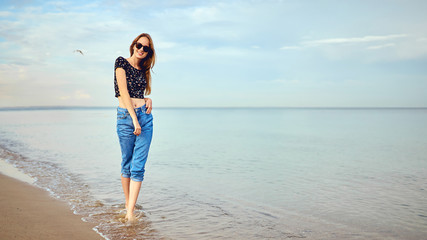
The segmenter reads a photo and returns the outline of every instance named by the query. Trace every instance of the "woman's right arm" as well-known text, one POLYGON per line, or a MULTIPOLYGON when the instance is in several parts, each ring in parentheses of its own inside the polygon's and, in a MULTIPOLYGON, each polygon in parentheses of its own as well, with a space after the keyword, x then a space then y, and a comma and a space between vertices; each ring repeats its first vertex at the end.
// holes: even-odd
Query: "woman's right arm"
POLYGON ((125 106, 129 113, 132 119, 135 130, 134 129, 134 134, 138 136, 141 132, 141 128, 138 121, 136 114, 133 107, 129 93, 127 87, 126 77, 126 73, 124 69, 122 68, 116 68, 115 72, 118 86, 120 95, 125 105, 125 106))

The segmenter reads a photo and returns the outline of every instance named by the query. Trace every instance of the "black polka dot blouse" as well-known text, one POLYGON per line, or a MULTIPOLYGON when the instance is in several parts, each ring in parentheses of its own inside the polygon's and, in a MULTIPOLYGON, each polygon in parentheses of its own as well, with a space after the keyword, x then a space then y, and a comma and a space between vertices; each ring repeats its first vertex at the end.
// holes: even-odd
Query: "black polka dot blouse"
POLYGON ((144 99, 144 92, 147 84, 143 70, 139 70, 133 67, 126 59, 121 56, 115 60, 114 77, 115 97, 121 96, 120 95, 119 89, 118 87, 117 80, 115 72, 117 68, 123 68, 125 71, 126 75, 127 87, 129 94, 131 98, 137 98, 144 99))

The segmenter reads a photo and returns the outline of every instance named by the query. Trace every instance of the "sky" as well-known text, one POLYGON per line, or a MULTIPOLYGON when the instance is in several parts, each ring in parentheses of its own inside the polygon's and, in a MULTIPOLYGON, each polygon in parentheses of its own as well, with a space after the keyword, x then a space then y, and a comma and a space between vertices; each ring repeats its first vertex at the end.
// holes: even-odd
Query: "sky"
POLYGON ((405 0, 274 0, 198 1, 194 0, 146 1, 140 0, 58 1, 2 0, 0 4, 0 107, 39 106, 117 106, 118 102, 114 95, 114 61, 118 56, 129 57, 129 45, 138 34, 146 32, 152 36, 156 52, 156 63, 154 67, 151 98, 154 107, 427 107, 427 13, 427 0, 405 0), (84 54, 77 53, 76 49, 81 50, 84 54))

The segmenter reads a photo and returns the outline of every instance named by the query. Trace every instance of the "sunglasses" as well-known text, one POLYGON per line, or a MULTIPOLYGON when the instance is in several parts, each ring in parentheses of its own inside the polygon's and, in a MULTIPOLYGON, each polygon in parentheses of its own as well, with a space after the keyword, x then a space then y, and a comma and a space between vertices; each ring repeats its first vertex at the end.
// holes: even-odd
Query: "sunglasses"
POLYGON ((149 46, 145 46, 140 43, 138 43, 135 45, 137 49, 141 49, 141 47, 143 51, 146 52, 150 52, 151 50, 149 46))

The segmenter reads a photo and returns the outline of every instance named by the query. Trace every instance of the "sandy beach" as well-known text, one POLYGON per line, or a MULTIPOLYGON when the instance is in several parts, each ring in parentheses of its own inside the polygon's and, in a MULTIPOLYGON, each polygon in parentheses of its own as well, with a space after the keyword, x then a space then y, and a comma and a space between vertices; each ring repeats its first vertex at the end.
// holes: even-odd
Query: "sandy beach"
POLYGON ((46 240, 53 239, 104 239, 91 229, 95 226, 82 221, 80 217, 73 214, 66 203, 49 196, 48 192, 29 184, 4 175, 0 173, 0 206, 1 210, 0 225, 0 239, 42 239, 46 240))

